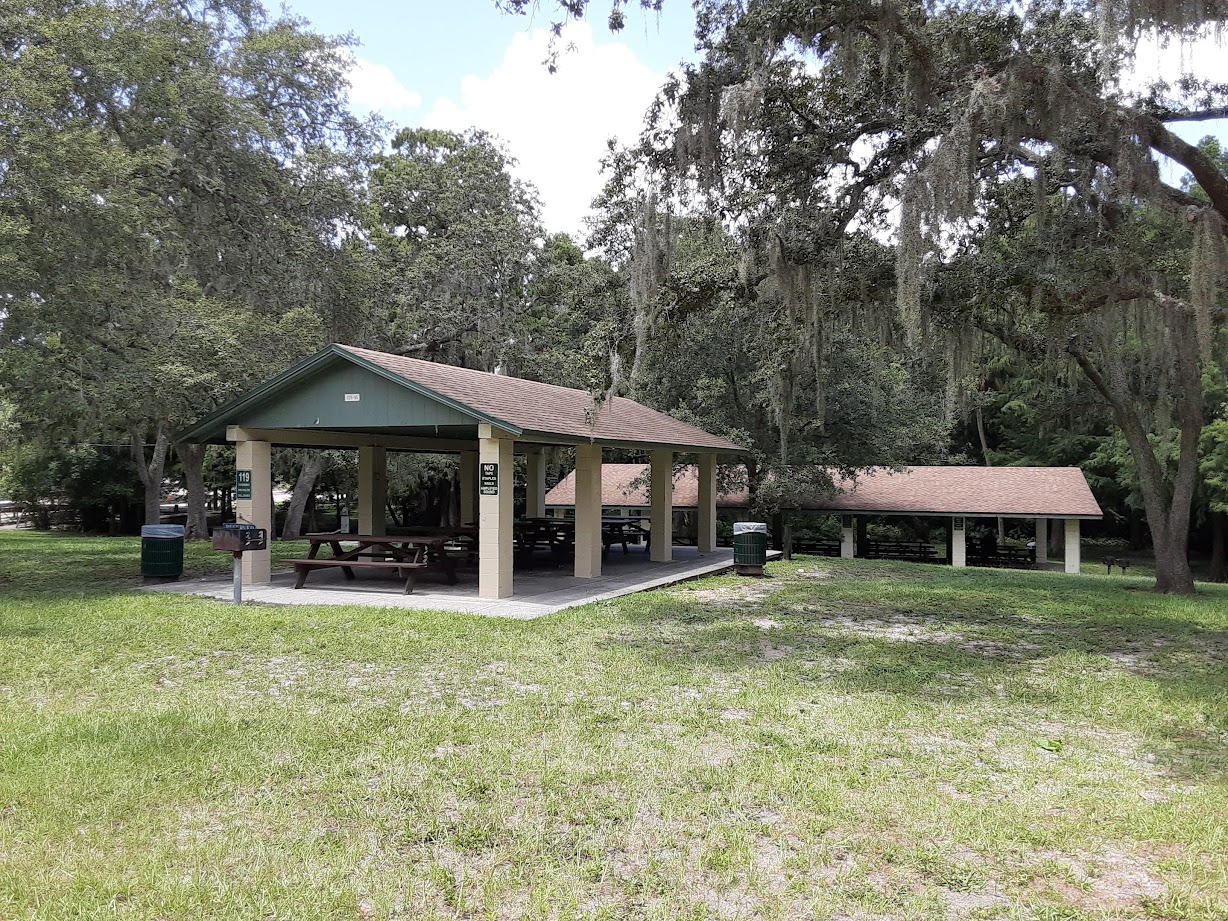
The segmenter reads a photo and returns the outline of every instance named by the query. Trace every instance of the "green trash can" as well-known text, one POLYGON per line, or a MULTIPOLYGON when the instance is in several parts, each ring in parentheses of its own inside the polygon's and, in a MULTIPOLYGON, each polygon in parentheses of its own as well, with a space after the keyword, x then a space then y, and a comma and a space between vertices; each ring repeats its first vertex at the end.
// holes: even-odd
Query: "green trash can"
POLYGON ((161 582, 178 580, 183 572, 183 561, 185 528, 181 525, 144 525, 141 530, 141 567, 142 575, 147 582, 161 582))
POLYGON ((733 544, 735 571, 740 575, 762 576, 767 559, 768 528, 766 523, 756 522, 735 522, 733 526, 733 544))

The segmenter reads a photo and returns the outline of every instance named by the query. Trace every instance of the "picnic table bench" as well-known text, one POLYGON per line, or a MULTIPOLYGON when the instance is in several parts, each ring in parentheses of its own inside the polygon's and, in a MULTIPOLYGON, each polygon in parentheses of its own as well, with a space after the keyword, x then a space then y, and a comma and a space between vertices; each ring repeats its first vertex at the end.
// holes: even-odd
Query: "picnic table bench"
POLYGON ((525 518, 515 523, 514 531, 517 554, 521 562, 528 564, 536 550, 546 550, 554 557, 559 557, 574 544, 574 522, 567 519, 539 518, 525 518))
MULTIPOLYGON (((555 553, 569 551, 575 545, 575 518, 550 518, 532 517, 517 522, 517 544, 522 553, 528 555, 536 549, 548 549, 555 553)), ((646 546, 650 546, 651 533, 640 524, 649 518, 642 516, 606 516, 601 519, 602 549, 603 556, 613 544, 621 544, 624 553, 628 552, 628 543, 646 538, 646 546)))
POLYGON ((933 562, 938 560, 937 552, 932 544, 922 541, 903 541, 875 540, 868 542, 867 553, 868 558, 905 560, 919 562, 933 562))
POLYGON ((650 519, 634 516, 626 517, 606 517, 602 519, 602 525, 603 555, 614 544, 621 544, 624 555, 628 552, 628 542, 637 541, 641 538, 645 538, 646 548, 650 548, 651 532, 643 527, 641 522, 650 519))
POLYGON ((446 539, 446 551, 462 553, 471 561, 477 559, 479 528, 474 524, 451 526, 424 526, 416 525, 400 527, 390 530, 388 537, 431 538, 438 537, 446 539))
POLYGON ((839 557, 841 553, 841 541, 793 537, 792 542, 792 549, 794 553, 819 555, 830 557, 839 557))
POLYGON ((417 572, 433 569, 442 573, 449 584, 456 584, 455 565, 444 549, 450 538, 443 536, 419 536, 401 535, 381 536, 332 533, 303 535, 311 545, 307 558, 286 561, 294 566, 296 577, 295 589, 301 588, 312 571, 327 568, 340 568, 347 580, 355 580, 354 569, 391 570, 405 579, 403 594, 410 594, 414 590, 417 572), (318 557, 319 549, 326 544, 332 549, 332 557, 318 557), (343 542, 357 545, 348 550, 342 546, 343 542))
POLYGON ((1001 568, 1026 568, 1036 565, 1035 548, 1005 545, 1000 545, 990 549, 984 549, 977 547, 970 547, 968 553, 968 562, 973 565, 978 565, 1001 568))

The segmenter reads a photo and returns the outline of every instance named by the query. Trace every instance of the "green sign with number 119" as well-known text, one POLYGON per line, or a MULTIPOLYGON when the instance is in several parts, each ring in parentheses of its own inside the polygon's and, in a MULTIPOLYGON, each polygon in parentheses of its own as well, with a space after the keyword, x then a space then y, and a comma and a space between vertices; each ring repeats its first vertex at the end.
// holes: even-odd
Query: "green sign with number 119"
POLYGON ((235 499, 246 499, 250 500, 252 497, 252 470, 236 470, 235 485, 235 499))

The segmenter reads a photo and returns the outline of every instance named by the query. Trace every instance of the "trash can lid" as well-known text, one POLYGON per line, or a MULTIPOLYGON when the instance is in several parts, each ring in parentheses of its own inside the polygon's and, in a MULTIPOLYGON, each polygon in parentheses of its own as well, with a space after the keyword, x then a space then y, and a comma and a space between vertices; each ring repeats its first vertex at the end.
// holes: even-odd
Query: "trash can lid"
POLYGON ((143 525, 141 528, 141 536, 155 538, 183 538, 185 534, 185 527, 182 525, 143 525))
POLYGON ((768 533, 768 527, 766 523, 758 522, 735 522, 733 525, 733 534, 752 533, 768 533))

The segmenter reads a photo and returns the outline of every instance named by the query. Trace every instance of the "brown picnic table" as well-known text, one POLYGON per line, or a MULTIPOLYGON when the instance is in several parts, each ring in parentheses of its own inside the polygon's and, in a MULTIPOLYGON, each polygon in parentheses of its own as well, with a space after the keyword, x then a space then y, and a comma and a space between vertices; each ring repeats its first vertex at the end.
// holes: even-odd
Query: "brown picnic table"
POLYGON ((317 569, 340 568, 347 580, 355 579, 354 569, 390 569, 405 579, 404 594, 412 593, 418 572, 429 570, 441 571, 449 584, 456 584, 455 565, 444 548, 453 538, 441 535, 357 535, 338 533, 311 533, 303 536, 312 545, 305 559, 289 560, 296 572, 296 589, 301 588, 310 572, 317 569), (323 545, 329 545, 332 557, 319 557, 323 545), (356 545, 349 549, 343 547, 346 543, 356 545))
POLYGON ((403 536, 411 538, 427 537, 432 538, 444 538, 449 550, 462 551, 471 562, 477 559, 479 529, 476 524, 448 526, 433 526, 411 525, 394 529, 388 536, 399 538, 403 536))
POLYGON ((968 556, 968 562, 973 565, 1007 568, 1025 568, 1034 567, 1036 562, 1035 548, 1007 545, 997 545, 990 547, 974 547, 969 549, 968 556))
MULTIPOLYGON (((517 524, 521 547, 530 548, 544 546, 554 551, 569 549, 574 545, 576 523, 574 518, 524 518, 517 524)), ((603 555, 614 544, 621 544, 624 554, 628 552, 628 545, 631 541, 646 537, 646 546, 650 546, 651 533, 640 524, 651 519, 646 516, 603 516, 601 520, 602 546, 603 555)))
POLYGON ((867 554, 868 558, 904 560, 919 562, 936 562, 938 559, 936 550, 932 544, 922 541, 884 540, 872 540, 868 542, 867 554))

